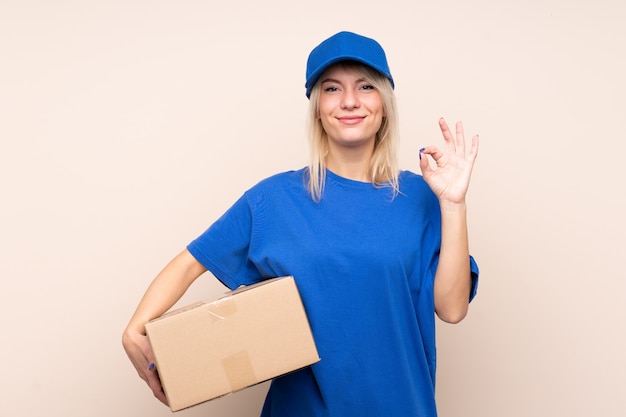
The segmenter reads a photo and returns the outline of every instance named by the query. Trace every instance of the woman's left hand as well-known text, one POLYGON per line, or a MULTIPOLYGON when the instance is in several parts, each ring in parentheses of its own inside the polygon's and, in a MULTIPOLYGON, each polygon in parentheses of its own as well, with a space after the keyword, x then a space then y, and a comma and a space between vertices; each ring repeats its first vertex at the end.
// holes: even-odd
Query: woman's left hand
POLYGON ((465 198, 478 149, 479 140, 478 135, 473 136, 470 149, 467 154, 462 122, 456 122, 456 136, 452 134, 445 120, 441 117, 439 124, 445 143, 445 152, 440 151, 436 146, 429 146, 420 150, 420 166, 424 179, 441 202, 447 202, 457 204, 465 202, 465 198), (435 162, 436 166, 432 166, 426 155, 430 155, 435 162))

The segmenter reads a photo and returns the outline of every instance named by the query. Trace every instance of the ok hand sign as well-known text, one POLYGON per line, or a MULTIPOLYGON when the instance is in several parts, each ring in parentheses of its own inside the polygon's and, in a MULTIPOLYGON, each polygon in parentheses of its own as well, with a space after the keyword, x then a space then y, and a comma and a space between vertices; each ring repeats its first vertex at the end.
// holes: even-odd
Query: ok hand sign
POLYGON ((458 204, 464 202, 478 149, 479 139, 478 135, 473 136, 470 151, 466 155, 466 146, 462 122, 456 122, 456 136, 452 134, 445 120, 441 117, 439 124, 445 143, 445 151, 441 151, 435 146, 429 146, 420 150, 420 166, 424 179, 441 202, 458 204), (428 155, 436 162, 434 168, 430 163, 428 155))

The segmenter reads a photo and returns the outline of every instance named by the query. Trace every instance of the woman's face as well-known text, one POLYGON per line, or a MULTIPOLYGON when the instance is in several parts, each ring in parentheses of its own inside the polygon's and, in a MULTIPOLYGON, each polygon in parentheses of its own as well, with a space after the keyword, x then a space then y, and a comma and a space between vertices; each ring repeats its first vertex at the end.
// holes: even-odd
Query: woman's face
POLYGON ((329 146, 331 150, 336 147, 374 147, 376 135, 381 125, 384 112, 382 99, 378 90, 370 83, 366 81, 363 73, 357 70, 340 64, 329 68, 320 79, 320 91, 318 116, 329 139, 329 146))

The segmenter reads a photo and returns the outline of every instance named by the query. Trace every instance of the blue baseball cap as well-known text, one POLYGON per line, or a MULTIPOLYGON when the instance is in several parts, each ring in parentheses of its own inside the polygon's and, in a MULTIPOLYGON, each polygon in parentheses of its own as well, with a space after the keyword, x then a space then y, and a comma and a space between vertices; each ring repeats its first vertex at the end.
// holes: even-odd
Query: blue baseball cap
POLYGON ((324 72, 332 65, 342 61, 356 61, 362 63, 371 67, 379 72, 389 79, 393 88, 394 82, 391 74, 389 68, 384 50, 378 42, 373 39, 369 38, 350 32, 342 31, 325 40, 312 50, 307 60, 306 75, 306 81, 305 85, 307 98, 310 98, 310 94, 313 87, 324 72))

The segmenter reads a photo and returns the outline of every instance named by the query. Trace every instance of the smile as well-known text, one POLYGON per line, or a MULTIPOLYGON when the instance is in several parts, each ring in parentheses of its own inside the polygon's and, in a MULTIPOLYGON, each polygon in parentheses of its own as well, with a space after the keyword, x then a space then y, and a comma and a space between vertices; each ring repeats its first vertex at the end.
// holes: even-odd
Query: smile
POLYGON ((344 124, 351 125, 357 124, 364 120, 366 116, 346 116, 344 117, 339 117, 337 118, 340 122, 344 124))

